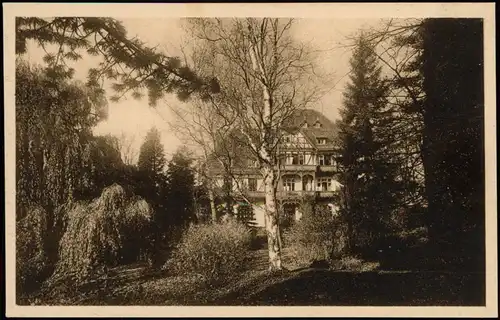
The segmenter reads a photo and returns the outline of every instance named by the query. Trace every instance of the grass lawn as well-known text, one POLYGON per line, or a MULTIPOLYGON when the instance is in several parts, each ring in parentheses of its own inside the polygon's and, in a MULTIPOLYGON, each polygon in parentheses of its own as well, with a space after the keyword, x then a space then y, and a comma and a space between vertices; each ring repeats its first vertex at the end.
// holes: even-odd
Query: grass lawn
POLYGON ((44 298, 39 304, 60 305, 197 305, 248 305, 298 306, 302 305, 345 306, 363 305, 370 306, 475 306, 484 305, 484 274, 419 271, 370 271, 366 272, 336 271, 325 269, 299 268, 285 253, 283 261, 291 270, 271 275, 267 270, 267 253, 265 249, 253 250, 245 270, 235 276, 217 284, 203 284, 197 276, 170 276, 157 272, 148 272, 144 265, 133 265, 121 267, 114 270, 113 285, 102 293, 84 294, 62 290, 51 299, 44 298))

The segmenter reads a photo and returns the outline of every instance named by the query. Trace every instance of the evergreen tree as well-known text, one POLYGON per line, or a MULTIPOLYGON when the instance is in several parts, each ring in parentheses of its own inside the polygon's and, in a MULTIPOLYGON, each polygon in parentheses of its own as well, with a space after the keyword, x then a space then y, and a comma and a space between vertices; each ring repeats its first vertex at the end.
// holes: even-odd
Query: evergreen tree
POLYGON ((168 183, 165 171, 166 160, 163 146, 160 139, 160 134, 157 128, 152 127, 148 132, 143 143, 140 148, 138 163, 138 169, 139 179, 135 181, 139 183, 137 194, 143 196, 153 205, 154 211, 151 227, 151 236, 152 264, 156 266, 162 264, 161 256, 162 246, 166 244, 167 229, 169 224, 166 218, 170 214, 166 207, 168 187, 168 183))
POLYGON ((389 79, 391 88, 391 103, 394 107, 395 118, 387 133, 396 138, 390 150, 392 159, 398 162, 398 169, 404 189, 400 203, 401 213, 398 218, 403 228, 411 229, 422 226, 426 205, 424 173, 422 154, 423 126, 423 109, 425 94, 423 90, 423 76, 421 71, 422 65, 423 43, 421 22, 415 24, 413 23, 406 27, 408 31, 393 37, 390 43, 394 63, 388 67, 393 69, 393 76, 389 79), (397 55, 397 52, 405 52, 400 59, 397 55))
POLYGON ((160 139, 160 134, 157 128, 153 127, 147 132, 144 143, 141 145, 138 163, 139 170, 151 177, 155 178, 161 175, 165 168, 166 161, 165 156, 164 149, 160 139))
POLYGON ((16 54, 24 54, 27 50, 27 41, 33 41, 44 49, 51 45, 55 45, 57 49, 52 52, 48 52, 44 59, 51 72, 64 72, 72 76, 75 70, 67 66, 67 61, 77 61, 82 59, 85 54, 104 57, 103 61, 96 67, 89 70, 87 84, 102 91, 101 84, 101 79, 108 79, 114 81, 113 88, 116 94, 113 99, 118 100, 130 91, 135 98, 141 98, 143 94, 141 90, 146 89, 150 104, 154 105, 166 93, 176 93, 179 99, 184 100, 188 98, 193 94, 197 94, 202 98, 208 98, 209 93, 216 93, 220 90, 216 79, 204 79, 187 67, 183 66, 179 58, 166 56, 147 46, 138 39, 128 38, 126 30, 120 21, 106 17, 59 17, 51 18, 29 17, 16 17, 16 54))
POLYGON ((167 174, 169 183, 168 194, 168 203, 167 210, 169 213, 169 222, 174 226, 178 226, 183 227, 195 220, 194 204, 195 178, 194 169, 192 168, 193 160, 189 153, 186 149, 182 147, 176 151, 168 165, 167 174))
MULTIPOLYGON (((167 176, 165 170, 166 160, 163 146, 160 139, 160 134, 157 128, 153 127, 148 132, 143 143, 140 148, 138 163, 138 172, 140 176, 138 183, 140 184, 138 194, 142 195, 152 203, 156 210, 157 214, 162 214, 166 209, 166 204, 168 185, 167 176)), ((163 218, 157 218, 163 220, 163 218)))
POLYGON ((343 186, 343 212, 348 228, 350 250, 357 251, 373 247, 385 232, 390 214, 397 204, 397 198, 398 186, 396 180, 396 166, 387 155, 387 151, 393 139, 385 134, 392 121, 392 115, 387 103, 388 86, 381 75, 381 68, 377 63, 377 58, 372 48, 363 36, 360 36, 350 62, 352 70, 349 83, 344 94, 344 104, 341 114, 342 118, 339 124, 338 145, 338 159, 341 172, 340 176, 343 186))

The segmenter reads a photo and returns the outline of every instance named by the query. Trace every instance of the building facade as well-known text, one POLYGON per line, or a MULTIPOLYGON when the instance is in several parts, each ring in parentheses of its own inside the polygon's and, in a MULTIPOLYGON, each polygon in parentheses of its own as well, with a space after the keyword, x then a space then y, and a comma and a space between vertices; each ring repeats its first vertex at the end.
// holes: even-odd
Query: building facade
MULTIPOLYGON (((277 188, 277 194, 278 208, 286 219, 300 220, 302 215, 300 208, 301 203, 306 200, 311 200, 328 205, 334 215, 338 209, 336 198, 340 185, 336 180, 337 166, 334 156, 334 150, 333 139, 335 135, 334 124, 318 111, 310 109, 298 110, 284 126, 281 142, 278 147, 279 161, 276 171, 279 176, 277 188)), ((264 227, 264 214, 265 210, 264 199, 264 186, 263 179, 255 162, 250 156, 245 159, 238 159, 238 165, 234 165, 230 177, 220 168, 211 171, 219 190, 227 189, 231 194, 233 201, 233 212, 237 213, 243 206, 251 206, 253 213, 254 225, 264 227)), ((242 151, 239 155, 246 154, 242 151)))

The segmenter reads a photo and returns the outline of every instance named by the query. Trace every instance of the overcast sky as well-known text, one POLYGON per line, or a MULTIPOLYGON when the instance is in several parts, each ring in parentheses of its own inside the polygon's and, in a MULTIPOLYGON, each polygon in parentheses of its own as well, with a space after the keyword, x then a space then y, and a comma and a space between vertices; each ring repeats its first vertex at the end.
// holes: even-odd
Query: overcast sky
MULTIPOLYGON (((335 86, 329 93, 325 95, 314 108, 322 112, 329 118, 335 120, 338 115, 338 110, 342 100, 342 92, 347 80, 346 75, 349 71, 349 60, 351 53, 349 49, 341 48, 346 42, 345 37, 351 35, 362 28, 374 26, 381 22, 377 19, 301 19, 296 22, 294 33, 298 40, 309 42, 319 53, 321 67, 329 74, 333 74, 335 86)), ((147 99, 140 101, 130 98, 117 103, 109 102, 109 116, 107 120, 99 124, 95 130, 96 134, 111 134, 118 135, 124 133, 134 138, 134 148, 138 151, 147 131, 154 125, 160 130, 167 157, 181 145, 180 139, 170 129, 167 121, 172 120, 168 105, 174 103, 178 103, 175 98, 171 97, 153 109, 147 105, 147 99)), ((129 37, 137 37, 151 46, 158 46, 158 49, 174 56, 179 55, 180 44, 186 39, 179 19, 142 19, 120 19, 126 28, 129 37)), ((75 65, 76 77, 84 79, 89 68, 94 66, 99 61, 94 58, 85 58, 75 65)), ((34 62, 41 62, 43 55, 41 49, 31 45, 28 50, 28 59, 34 62)))

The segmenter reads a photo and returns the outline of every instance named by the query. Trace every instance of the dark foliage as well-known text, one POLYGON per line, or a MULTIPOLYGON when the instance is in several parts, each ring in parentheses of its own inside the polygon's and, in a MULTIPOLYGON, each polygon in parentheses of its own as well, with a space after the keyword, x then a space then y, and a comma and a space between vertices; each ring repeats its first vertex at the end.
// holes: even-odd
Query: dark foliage
POLYGON ((484 197, 484 105, 483 22, 479 19, 427 19, 423 26, 423 63, 424 89, 426 96, 424 107, 424 142, 423 149, 425 173, 425 183, 429 207, 426 219, 429 229, 431 241, 437 244, 436 255, 444 251, 454 251, 479 269, 484 269, 485 242, 484 237, 485 206, 484 197))
POLYGON ((403 186, 397 176, 397 164, 388 155, 387 151, 394 139, 385 133, 393 121, 392 113, 388 111, 389 106, 387 98, 389 89, 381 74, 381 68, 378 63, 371 44, 362 35, 360 37, 351 60, 352 74, 344 95, 344 107, 341 112, 342 119, 339 123, 339 133, 337 142, 338 150, 338 160, 341 173, 340 178, 342 185, 342 216, 348 227, 349 249, 354 253, 366 252, 382 237, 390 231, 388 222, 393 211, 398 207, 403 186))
POLYGON ((195 182, 194 171, 192 167, 193 160, 188 151, 181 148, 173 155, 171 160, 168 165, 167 172, 168 181, 169 185, 167 193, 167 200, 166 207, 169 214, 168 218, 169 224, 181 227, 185 227, 190 223, 195 221, 196 217, 194 211, 193 200, 195 188, 195 182))
POLYGON ((166 56, 160 53, 154 48, 148 47, 138 39, 129 38, 124 27, 120 21, 107 17, 59 17, 51 18, 29 17, 16 17, 16 54, 22 54, 26 52, 26 42, 31 39, 44 48, 48 45, 58 45, 57 53, 47 53, 44 59, 52 69, 62 70, 70 74, 74 74, 74 69, 68 67, 66 62, 81 60, 84 53, 96 56, 100 56, 105 59, 95 68, 90 69, 88 75, 88 85, 101 89, 99 80, 106 79, 114 81, 113 89, 116 94, 112 99, 116 101, 131 91, 133 98, 140 98, 144 95, 141 91, 146 89, 150 105, 154 105, 167 93, 176 93, 179 100, 186 100, 193 94, 197 94, 204 99, 208 99, 210 94, 218 93, 220 89, 216 79, 205 79, 199 76, 192 70, 182 64, 180 58, 166 56))

